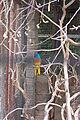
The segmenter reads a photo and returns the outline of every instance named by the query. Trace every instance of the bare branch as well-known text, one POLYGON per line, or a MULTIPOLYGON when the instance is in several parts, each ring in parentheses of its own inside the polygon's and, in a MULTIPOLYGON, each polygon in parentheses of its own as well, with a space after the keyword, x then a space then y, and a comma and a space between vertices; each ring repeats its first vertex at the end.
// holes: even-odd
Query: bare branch
POLYGON ((74 45, 76 46, 80 46, 80 43, 76 42, 69 38, 68 37, 69 42, 70 42, 74 45))
POLYGON ((80 110, 80 106, 79 104, 77 109, 78 110, 76 110, 74 115, 75 119, 75 120, 79 120, 79 114, 80 110))
POLYGON ((65 4, 65 8, 67 8, 73 4, 75 0, 71 0, 66 6, 65 4))
POLYGON ((76 26, 74 24, 72 28, 69 29, 72 30, 78 30, 80 27, 80 25, 76 26))
POLYGON ((27 95, 24 90, 20 87, 19 82, 16 80, 14 80, 14 72, 10 67, 11 73, 12 71, 12 76, 11 77, 13 85, 23 94, 24 98, 28 97, 27 96, 27 95))
MULTIPOLYGON (((3 120, 7 120, 8 116, 13 113, 19 110, 23 111, 26 110, 31 110, 37 108, 39 106, 46 105, 46 103, 40 103, 30 108, 17 108, 8 113, 3 120)), ((60 109, 61 107, 61 106, 57 104, 53 103, 50 103, 50 105, 59 107, 60 109)))

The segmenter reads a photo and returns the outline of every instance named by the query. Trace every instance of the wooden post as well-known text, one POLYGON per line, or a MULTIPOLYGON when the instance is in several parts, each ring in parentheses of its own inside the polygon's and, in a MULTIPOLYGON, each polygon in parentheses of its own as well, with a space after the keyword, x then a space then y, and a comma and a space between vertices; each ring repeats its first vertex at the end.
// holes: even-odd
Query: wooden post
MULTIPOLYGON (((3 46, 0 46, 0 119, 2 120, 4 116, 4 63, 3 58, 4 60, 4 55, 3 46)), ((0 21, 0 44, 3 40, 3 26, 0 21)), ((0 14, 0 20, 3 20, 4 17, 3 14, 0 14)), ((3 7, 3 4, 4 3, 0 4, 0 13, 3 7)))
MULTIPOLYGON (((6 49, 6 77, 5 90, 5 114, 9 113, 8 112, 8 102, 9 98, 8 100, 9 94, 9 90, 8 86, 9 82, 8 83, 9 78, 8 80, 9 76, 8 74, 9 72, 9 51, 10 50, 6 49)), ((7 25, 8 29, 7 34, 6 45, 9 49, 9 36, 10 38, 9 34, 10 22, 10 10, 7 17, 7 25)), ((7 2, 8 4, 7 5, 9 9, 10 6, 10 1, 8 0, 7 2)))

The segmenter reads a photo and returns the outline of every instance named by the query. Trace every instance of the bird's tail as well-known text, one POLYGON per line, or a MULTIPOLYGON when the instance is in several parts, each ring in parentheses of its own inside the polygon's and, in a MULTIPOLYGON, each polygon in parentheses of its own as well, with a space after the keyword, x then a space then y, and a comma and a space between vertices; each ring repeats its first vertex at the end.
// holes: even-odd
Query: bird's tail
POLYGON ((40 75, 40 66, 35 66, 34 71, 35 76, 40 75))

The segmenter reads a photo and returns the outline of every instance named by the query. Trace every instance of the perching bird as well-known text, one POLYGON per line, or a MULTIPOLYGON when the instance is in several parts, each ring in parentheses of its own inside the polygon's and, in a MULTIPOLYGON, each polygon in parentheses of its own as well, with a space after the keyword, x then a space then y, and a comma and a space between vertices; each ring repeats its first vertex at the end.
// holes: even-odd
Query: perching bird
POLYGON ((36 53, 34 55, 34 63, 35 67, 34 68, 34 72, 35 76, 40 75, 40 69, 41 59, 40 54, 36 53))

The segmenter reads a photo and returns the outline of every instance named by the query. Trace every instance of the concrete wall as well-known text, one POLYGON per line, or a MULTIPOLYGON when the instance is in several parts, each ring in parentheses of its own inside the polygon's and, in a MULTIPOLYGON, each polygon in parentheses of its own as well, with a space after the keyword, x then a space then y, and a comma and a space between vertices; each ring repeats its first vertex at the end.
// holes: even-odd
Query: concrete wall
MULTIPOLYGON (((35 94, 35 104, 41 103, 45 103, 50 99, 50 95, 48 89, 48 81, 46 76, 45 75, 41 75, 37 77, 36 81, 35 94)), ((43 120, 44 116, 44 105, 40 106, 38 106, 35 110, 35 120, 43 120)))

